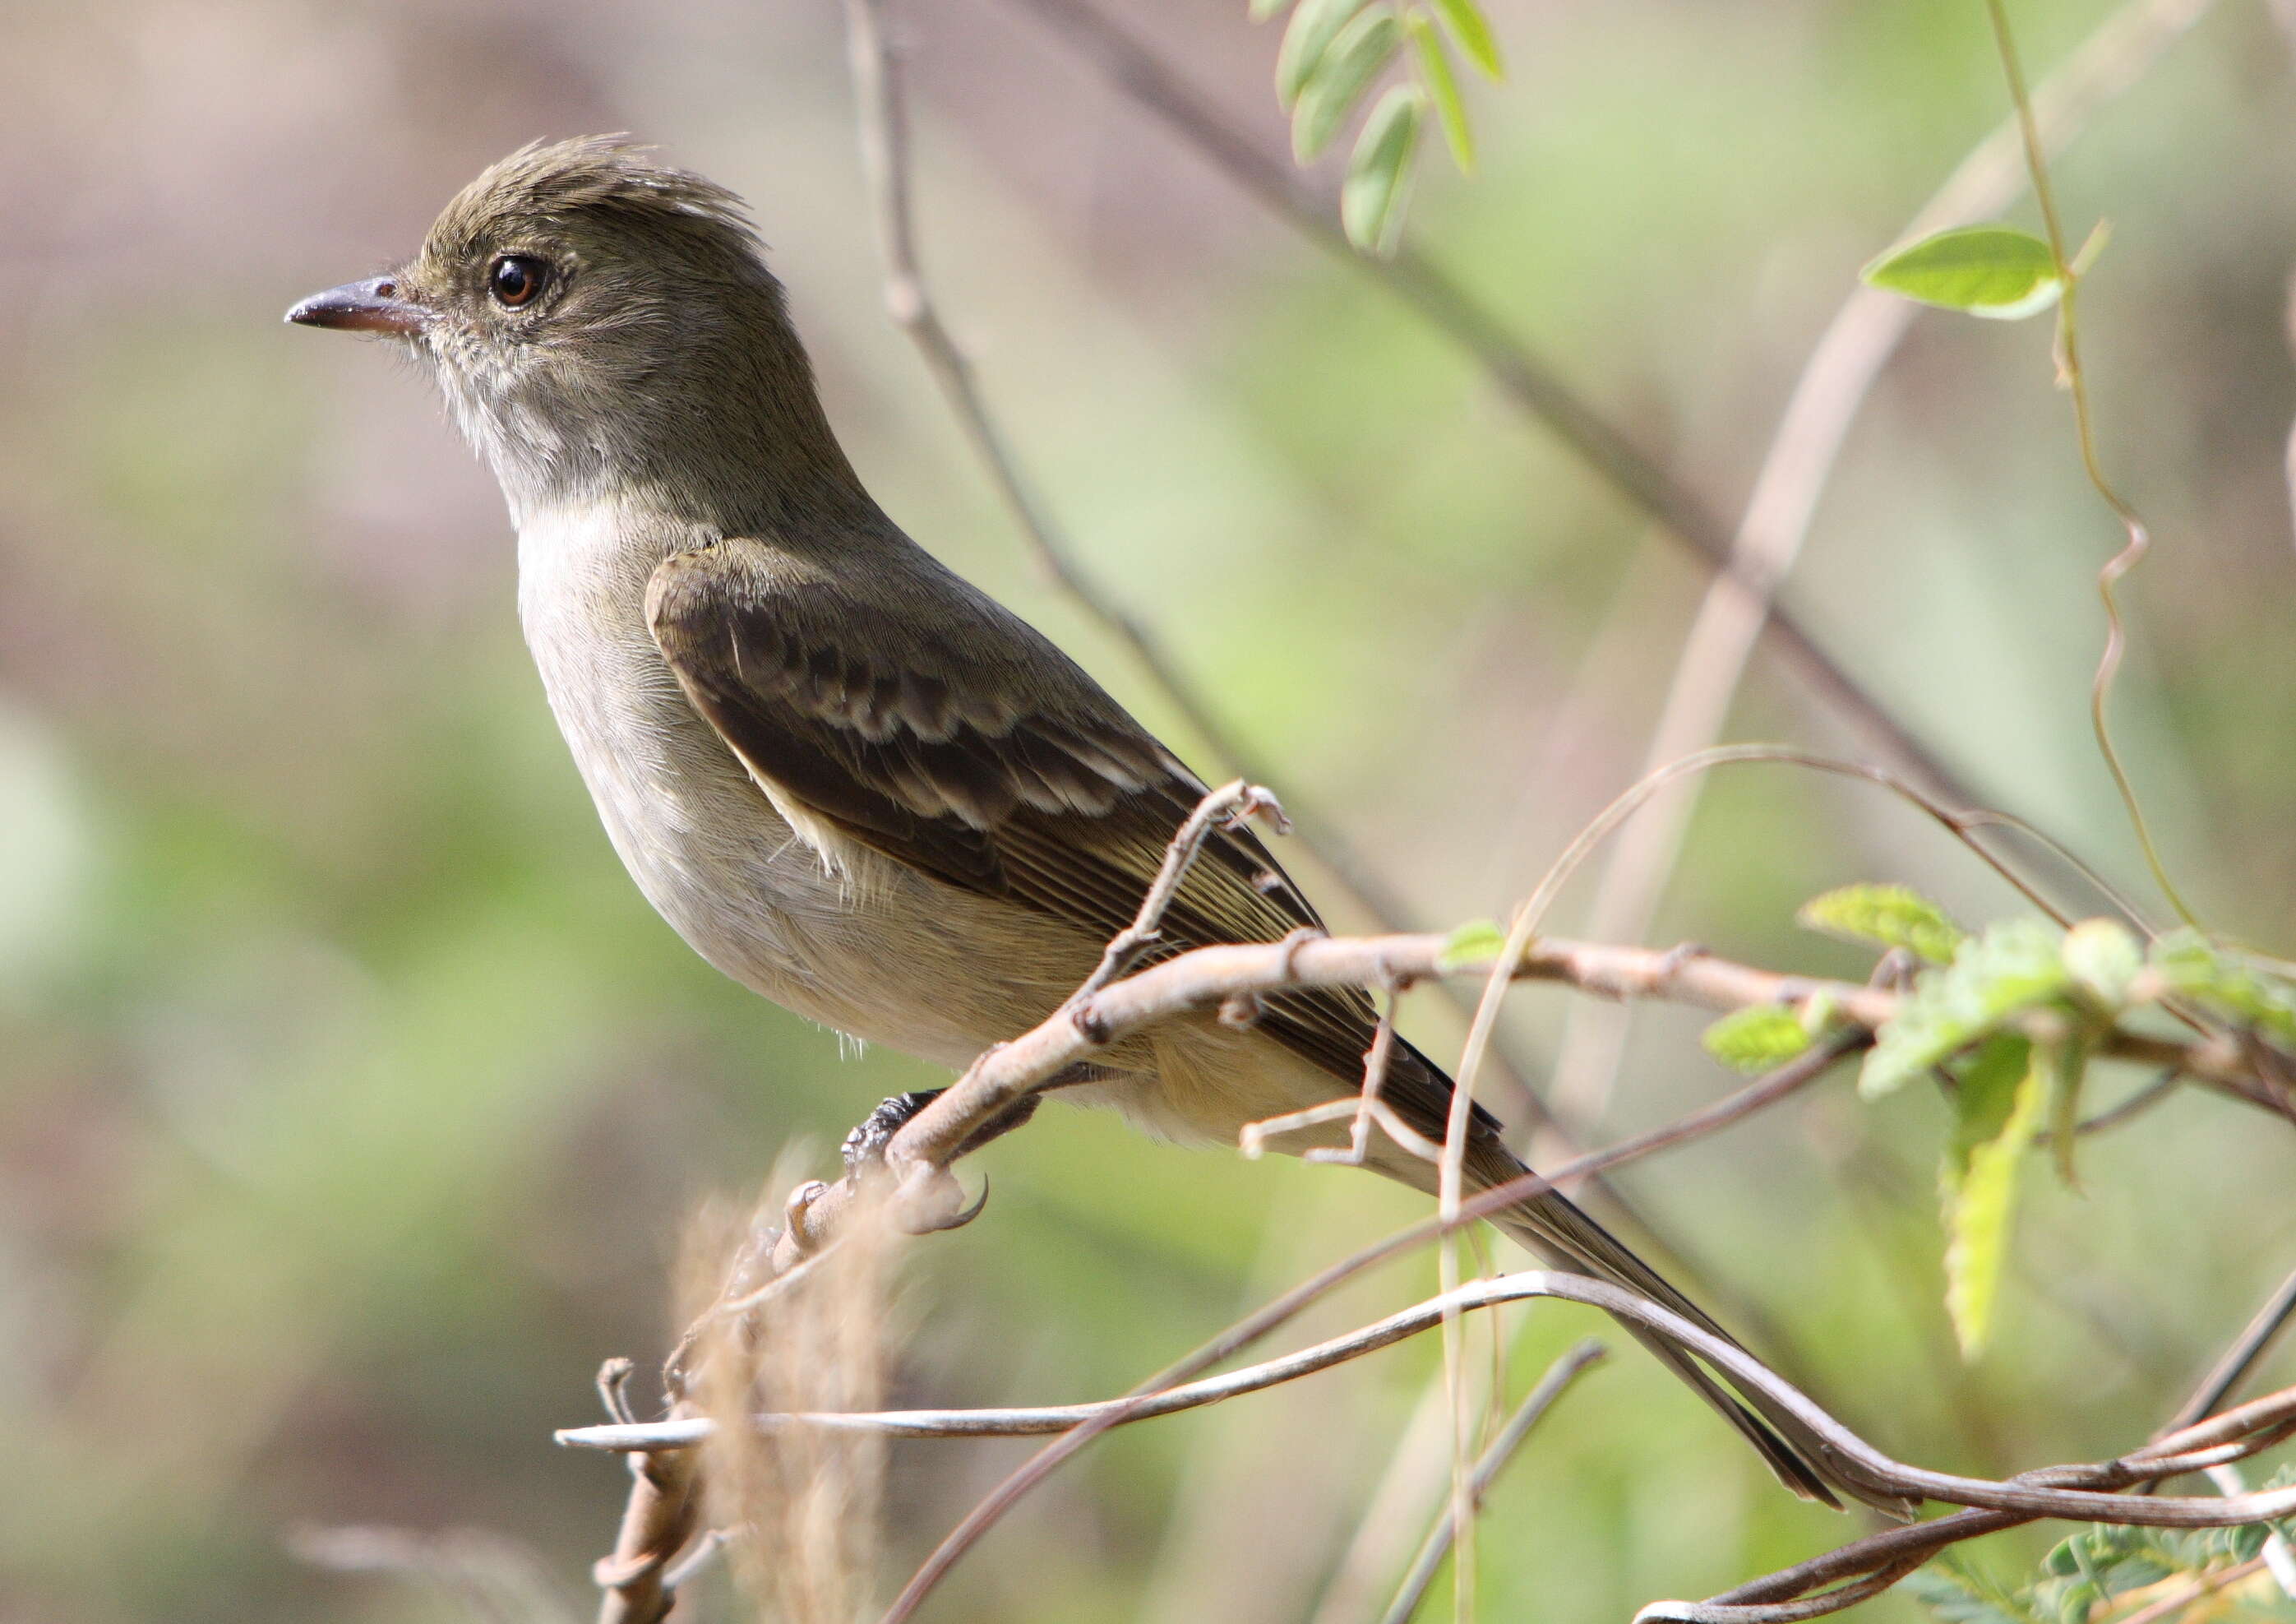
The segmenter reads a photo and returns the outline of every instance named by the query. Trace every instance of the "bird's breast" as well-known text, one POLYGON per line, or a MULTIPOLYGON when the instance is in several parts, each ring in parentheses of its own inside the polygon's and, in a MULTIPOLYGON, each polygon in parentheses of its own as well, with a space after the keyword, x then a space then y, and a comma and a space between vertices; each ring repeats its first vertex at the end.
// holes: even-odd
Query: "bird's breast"
POLYGON ((776 808, 712 727, 691 706, 645 627, 646 585, 660 559, 701 538, 671 533, 609 508, 525 513, 520 525, 520 615, 550 704, 613 846, 646 898, 688 943, 721 971, 787 1007, 850 1034, 954 1066, 1034 1023, 1090 965, 1087 943, 1076 967, 1021 925, 1007 905, 958 891, 863 848, 832 866, 776 808), (1010 951, 983 956, 978 947, 1002 939, 1010 951))

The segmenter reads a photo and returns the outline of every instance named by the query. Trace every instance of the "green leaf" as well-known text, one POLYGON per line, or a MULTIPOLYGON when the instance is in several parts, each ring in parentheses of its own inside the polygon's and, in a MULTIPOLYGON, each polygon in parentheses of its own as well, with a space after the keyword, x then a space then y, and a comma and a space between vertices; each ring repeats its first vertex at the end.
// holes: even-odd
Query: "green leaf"
POLYGON ((1853 884, 1824 894, 1805 904, 1797 916, 1804 927, 1848 939, 1878 943, 1885 947, 1906 949, 1933 964, 1948 963, 1966 936, 1937 905, 1902 885, 1853 884))
POLYGON ((1255 23, 1261 22, 1291 4, 1292 0, 1250 0, 1249 10, 1250 21, 1255 23))
POLYGON ((1940 1174, 1946 1232, 1946 1302, 1964 1359, 1975 1360, 1988 1340, 2013 1211, 2020 1165, 2038 1128, 2054 1061, 2022 1037, 1996 1038, 1964 1068, 1956 1096, 1958 1121, 1940 1174))
POLYGON ((1399 46, 1401 28, 1392 6, 1381 0, 1375 0, 1345 26, 1323 53, 1301 89, 1293 110, 1292 133, 1295 159, 1303 165, 1319 156, 1399 46))
POLYGON ((1496 39, 1476 0, 1433 0, 1434 6, 1461 51, 1488 78, 1495 80, 1504 78, 1504 69, 1496 39))
POLYGON ((1813 1039, 1795 1013, 1783 1005, 1754 1005, 1735 1011, 1710 1025, 1701 1040, 1709 1053, 1724 1064, 1742 1072, 1759 1073, 1785 1063, 1807 1050, 1813 1039))
POLYGON ((1423 84, 1436 109, 1456 165, 1462 173, 1472 173, 1475 158, 1472 139, 1460 88, 1439 33, 1423 12, 1414 11, 1406 15, 1405 22, 1417 53, 1423 84))
POLYGON ((1949 1547, 1932 1562, 1907 1577, 1904 1587, 1942 1624, 2038 1624, 2028 1595, 2011 1590, 1992 1575, 1974 1566, 1957 1547, 1949 1547))
POLYGON ((2130 986, 2144 964, 2144 951, 2133 933, 2119 922, 2106 917, 2080 921, 2068 931, 2062 947, 2062 961, 2074 981, 2108 1011, 2118 1011, 2126 1005, 2130 986))
POLYGON ((1411 165, 1427 103, 1426 94, 1415 86, 1395 86, 1377 103, 1357 142, 1341 192, 1341 221, 1350 241, 1360 250, 1383 256, 1392 251, 1400 233, 1411 176, 1411 165))
POLYGON ((1447 972, 1475 964, 1488 964, 1496 961, 1506 949, 1506 935, 1495 922, 1485 920, 1464 923, 1451 931, 1436 962, 1438 970, 1447 972))
POLYGON ((1302 0, 1290 20, 1280 45, 1275 70, 1275 85, 1280 105, 1291 111, 1338 36, 1363 7, 1366 0, 1302 0))
POLYGON ((2169 993, 2204 1005, 2218 1014, 2253 1026, 2267 1037, 2284 1043, 2296 1043, 2296 985, 2261 971, 2237 953, 2215 947, 2200 931, 2186 929, 2166 934, 2152 944, 2151 964, 2169 993))
POLYGON ((1989 1034, 2005 1020, 2061 997, 2070 984, 2055 932, 2037 920, 2013 919, 1993 925, 1982 936, 1964 940, 1950 964, 1925 971, 1900 1003, 1896 1015, 1881 1030, 1861 1073, 1860 1092, 1867 1099, 1879 1098, 1989 1034))
POLYGON ((2062 283, 2048 244, 2031 234, 2004 226, 1986 226, 1945 231, 1882 256, 1863 268, 1862 277, 1868 284, 1935 306, 1995 319, 2018 319, 2050 308, 2062 293, 2062 283))

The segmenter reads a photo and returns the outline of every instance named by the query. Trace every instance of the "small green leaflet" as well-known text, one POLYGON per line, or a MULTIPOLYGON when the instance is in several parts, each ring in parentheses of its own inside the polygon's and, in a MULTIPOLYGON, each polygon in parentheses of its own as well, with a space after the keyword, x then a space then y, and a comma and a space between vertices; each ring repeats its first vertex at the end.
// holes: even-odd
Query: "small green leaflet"
POLYGON ((1249 20, 1255 23, 1263 21, 1283 10, 1290 4, 1292 0, 1250 0, 1249 10, 1249 20))
POLYGON ((1901 1001, 1896 1015, 1880 1031, 1860 1076, 1860 1093, 1868 1100, 1879 1098, 1953 1056, 2014 1015, 2062 997, 2070 985, 2056 931, 2038 921, 2024 917, 2000 922, 1962 945, 1950 964, 1925 971, 1901 1001))
POLYGON ((1472 173, 1474 164, 1473 142, 1461 92, 1439 33, 1425 13, 1415 10, 1406 14, 1405 21, 1418 56, 1422 79, 1435 108, 1456 167, 1463 173, 1472 173))
POLYGON ((1437 969, 1447 972, 1471 965, 1492 964, 1505 952, 1507 936, 1493 921, 1472 921, 1456 927, 1450 934, 1437 961, 1437 969))
POLYGON ((1805 928, 1855 940, 1875 942, 1885 947, 1906 949, 1933 964, 1948 963, 1966 935, 1938 906, 1906 887, 1879 884, 1854 884, 1826 892, 1805 904, 1796 917, 1805 928))
POLYGON ((2213 1012, 2254 1026, 2262 1034, 2281 1043, 2296 1044, 2296 985, 2262 972, 2235 953, 2218 948, 2198 931, 2186 928, 2162 936, 2152 946, 2151 963, 2169 992, 2208 1006, 2213 1012))
MULTIPOLYGON (((2175 1578, 2223 1582, 2232 1577, 2229 1570, 2255 1557, 2273 1530, 2267 1524, 2246 1524, 2232 1528, 2184 1531, 2126 1525, 2085 1526, 2052 1548, 2041 1560, 2037 1577, 2013 1587, 1972 1562, 1959 1547, 1949 1548, 1905 1581, 1905 1588, 1941 1624, 2088 1624, 2099 1609, 2175 1578)), ((2268 1487, 2284 1486, 2291 1474, 2284 1467, 2268 1487)))
POLYGON ((1370 115, 1357 143, 1341 191, 1341 219, 1349 239, 1360 250, 1382 256, 1391 252, 1400 234, 1412 162, 1427 103, 1426 94, 1415 86, 1398 85, 1387 91, 1370 115))
MULTIPOLYGON (((1319 156, 1399 46, 1401 27, 1391 4, 1377 0, 1351 19, 1321 54, 1300 91, 1293 110, 1292 133, 1295 159, 1303 165, 1319 156)), ((1315 0, 1308 0, 1294 16, 1295 28, 1315 0)))
POLYGON ((1339 34, 1362 8, 1365 0, 1302 0, 1288 23, 1279 47, 1275 80, 1280 105, 1291 111, 1339 34))
POLYGON ((1948 1546, 1935 1561, 1908 1576, 1903 1586, 1940 1624, 2040 1624, 2027 1595, 2013 1592, 1985 1571, 1971 1565, 1957 1546, 1948 1546))
POLYGON ((1710 1025, 1702 1036, 1703 1047, 1720 1062, 1740 1071, 1759 1074, 1791 1061, 1807 1050, 1813 1039, 1794 1011, 1780 1005, 1753 1005, 1733 1012, 1710 1025))
POLYGON ((2004 226, 1984 226, 1945 231, 1882 256, 1863 268, 1862 279, 1870 285, 1928 304, 1993 319, 2014 320, 2039 313, 2057 302, 2063 284, 2049 245, 2031 234, 2004 226))
POLYGON ((1476 0, 1432 0, 1436 10, 1464 53, 1488 77, 1496 81, 1504 77, 1504 68, 1494 35, 1476 0))
POLYGON ((1959 1120, 1941 1170, 1948 1308, 1964 1359, 1973 1360, 1981 1352, 1988 1336, 2013 1211, 2021 1163, 2037 1132, 2049 1089, 2053 1059, 2022 1037, 1997 1037, 1964 1069, 1957 1095, 1959 1120))

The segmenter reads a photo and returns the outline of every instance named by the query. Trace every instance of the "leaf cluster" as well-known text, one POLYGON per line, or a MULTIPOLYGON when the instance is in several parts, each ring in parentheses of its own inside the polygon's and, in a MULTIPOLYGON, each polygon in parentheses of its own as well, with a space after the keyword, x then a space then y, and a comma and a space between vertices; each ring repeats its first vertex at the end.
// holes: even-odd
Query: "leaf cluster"
POLYGON ((1390 253, 1399 237, 1419 137, 1431 111, 1439 124, 1455 161, 1464 174, 1474 166, 1474 146, 1454 55, 1496 81, 1504 72, 1496 38, 1478 0, 1252 0, 1250 15, 1257 22, 1290 12, 1275 71, 1278 101, 1292 115, 1294 156, 1302 165, 1316 160, 1371 99, 1373 91, 1407 56, 1402 78, 1387 86, 1363 118, 1341 191, 1341 223, 1351 242, 1366 252, 1390 253))
MULTIPOLYGON (((2035 918, 2009 918, 1972 935, 1927 899, 1903 887, 1861 883, 1815 898, 1799 915, 1806 927, 1882 947, 1921 966, 1893 1018, 1877 1030, 1859 1080, 1861 1095, 1877 1101, 1924 1077, 1938 1080, 1956 1113, 1939 1165, 1947 1305, 1964 1356, 1974 1358, 1988 1341, 2027 1153, 2046 1135, 2062 1180, 2078 1189, 2074 1155, 2088 1064, 2119 1022, 2137 1012, 2167 1006, 2216 1017, 2281 1044, 2296 1044, 2296 986, 2249 956, 2187 929, 2144 943, 2120 921, 2092 918, 2063 931, 2035 918)), ((1822 998, 1794 1008, 1750 1008, 1729 1014, 1707 1029, 1705 1046, 1723 1062, 1754 1072, 1783 1064, 1811 1046, 1835 1018, 1822 998)))
MULTIPOLYGON (((1906 1587, 1940 1624, 2102 1624, 2194 1584, 2218 1579, 2255 1559, 2275 1530, 2287 1537, 2289 1527, 2256 1523, 2187 1531, 2122 1525, 2090 1525, 2059 1542, 2044 1556, 2032 1578, 2013 1587, 1975 1565, 1956 1549, 1907 1578, 1906 1587)), ((2275 1587, 2246 1609, 2259 1618, 2296 1618, 2296 1607, 2275 1587)), ((2279 1488, 2296 1480, 2296 1468, 2282 1468, 2267 1487, 2279 1488)))

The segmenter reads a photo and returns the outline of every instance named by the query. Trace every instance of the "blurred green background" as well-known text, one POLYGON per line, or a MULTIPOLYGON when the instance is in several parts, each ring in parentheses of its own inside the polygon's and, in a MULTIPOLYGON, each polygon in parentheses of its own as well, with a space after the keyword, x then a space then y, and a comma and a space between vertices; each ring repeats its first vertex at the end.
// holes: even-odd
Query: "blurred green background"
MULTIPOLYGON (((631 129, 752 200, 857 463, 915 536, 1045 627, 1211 771, 1135 665, 1035 572, 882 302, 832 0, 11 2, 0 29, 0 1618, 11 1624, 469 1618, 447 1591, 299 1563, 296 1530, 349 1524, 486 1530, 537 1563, 578 1612, 621 1503, 619 1466, 554 1450, 549 1430, 593 1419, 598 1361, 664 1349, 678 1234, 705 1198, 751 1196, 787 1144, 833 1143, 880 1096, 938 1079, 796 1021, 717 977, 652 915, 617 865, 552 726, 513 623, 511 537, 497 497, 414 373, 382 353, 279 324, 293 298, 391 265, 482 165, 532 136, 631 129)), ((1033 474, 1095 569, 1167 639, 1232 726, 1379 863, 1429 924, 1504 913, 1582 822, 1633 778, 1701 580, 1681 556, 1392 300, 1273 220, 1004 0, 905 6, 928 266, 1033 474)), ((1807 349, 1874 254, 2005 109, 1975 0, 1491 0, 1511 77, 1472 92, 1485 166, 1464 182, 1429 152, 1412 233, 1719 512, 1735 512, 1807 349)), ((2281 453, 2295 398, 2281 311, 2296 238, 2296 124, 2288 39, 2253 0, 2226 0, 2061 163, 2068 215, 2115 226, 2083 307, 2107 458, 2160 537, 2128 596, 2136 641, 2115 714, 2173 868, 2211 923, 2286 953, 2296 874, 2296 575, 2281 453)), ((1859 1107, 1846 1080, 1621 1179, 1706 1293, 1765 1310, 1778 1353, 1901 1458, 1987 1473, 2116 1451, 2149 1432, 2296 1255, 2287 1130, 2194 1093, 2087 1152, 2085 1196, 2034 1179, 1993 1351, 1962 1368, 1939 1310, 1933 1097, 1859 1107)), ((1790 595, 1812 625, 1997 803, 2042 817, 2132 885, 2141 873, 2084 714, 2103 623, 2089 579, 2119 534, 2082 480, 2045 329, 1925 316, 1860 419, 1790 595)), ((906 1286, 898 1393, 911 1403, 1062 1402, 1120 1390, 1273 1290, 1420 1210, 1365 1176, 1147 1144, 1110 1120, 1058 1108, 981 1159, 996 1191, 982 1222, 922 1250, 906 1286)), ((1308 1620, 1435 1364, 1432 1344, 1103 1442, 1007 1521, 935 1602, 936 1620, 1308 1620)), ((1505 1480, 1482 1535, 1484 1618, 1615 1620, 1657 1595, 1701 1595, 1855 1531, 1776 1491, 1734 1439, 1631 1349, 1567 1398, 1505 1480)), ((1742 767, 1716 782, 1653 938, 1843 973, 1861 961, 1791 926, 1801 899, 1852 878, 1907 880, 1982 920, 2014 901, 1930 828, 1866 791, 1742 767)), ((1234 0, 1110 0, 1273 151, 1285 137, 1267 83, 1276 40, 1234 0)), ((894 1450, 886 1576, 895 1582, 1022 1447, 945 1442, 894 1450)), ((1681 1011, 1642 1011, 1602 1136, 1663 1120, 1726 1087, 1681 1011)), ((1849 735, 1761 661, 1730 731, 1841 747, 1849 735)), ((2013 8, 2038 78, 2110 14, 2097 0, 2024 0, 2013 8)), ((1311 1319, 1317 1335, 1400 1305, 1432 1277, 1423 1263, 1376 1276, 1311 1319)), ((1600 1322, 1554 1306, 1529 1313, 1513 1382, 1600 1322)), ((1527 990, 1512 1017, 1526 1053, 1552 1048, 1562 1001, 1527 990)), ((1425 994, 1409 1019, 1440 1054, 1456 1030, 1425 994)), ((718 1579, 698 1616, 742 1616, 718 1579)))

